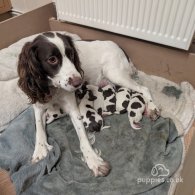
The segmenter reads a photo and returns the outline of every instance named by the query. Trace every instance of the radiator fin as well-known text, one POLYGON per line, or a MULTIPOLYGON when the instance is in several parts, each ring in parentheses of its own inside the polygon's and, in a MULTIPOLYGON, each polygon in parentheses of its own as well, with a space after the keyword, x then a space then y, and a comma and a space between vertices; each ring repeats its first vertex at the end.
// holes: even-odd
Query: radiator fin
POLYGON ((56 4, 58 17, 59 20, 72 22, 117 33, 137 38, 162 44, 187 50, 189 48, 195 29, 195 0, 56 0, 56 4))

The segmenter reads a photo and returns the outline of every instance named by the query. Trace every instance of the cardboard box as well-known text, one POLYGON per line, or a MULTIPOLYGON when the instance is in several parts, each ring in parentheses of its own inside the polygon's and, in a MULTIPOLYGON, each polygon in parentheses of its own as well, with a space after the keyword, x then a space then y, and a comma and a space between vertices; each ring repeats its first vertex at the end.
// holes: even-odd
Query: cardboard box
POLYGON ((11 4, 10 0, 0 0, 0 14, 10 11, 12 7, 11 4))
POLYGON ((4 48, 24 37, 32 35, 38 33, 51 30, 50 29, 49 22, 49 18, 54 17, 56 17, 56 12, 53 3, 50 3, 50 4, 43 6, 39 8, 23 14, 10 19, 4 21, 0 23, 0 49, 4 48), (13 33, 10 32, 15 32, 13 33))
MULTIPOLYGON (((0 23, 0 49, 6 47, 24 37, 40 32, 52 30, 63 30, 78 34, 81 38, 86 39, 112 40, 119 44, 128 54, 138 69, 147 73, 163 77, 175 82, 188 81, 195 87, 195 53, 176 49, 127 37, 95 29, 69 23, 61 23, 53 18, 48 21, 49 17, 56 17, 55 6, 51 3, 47 5, 32 11, 10 19, 0 23)), ((195 193, 195 170, 194 166, 195 162, 195 138, 194 134, 195 130, 195 124, 190 130, 187 136, 189 136, 189 140, 187 140, 188 148, 189 146, 181 176, 185 182, 178 184, 175 195, 191 194, 195 193)))

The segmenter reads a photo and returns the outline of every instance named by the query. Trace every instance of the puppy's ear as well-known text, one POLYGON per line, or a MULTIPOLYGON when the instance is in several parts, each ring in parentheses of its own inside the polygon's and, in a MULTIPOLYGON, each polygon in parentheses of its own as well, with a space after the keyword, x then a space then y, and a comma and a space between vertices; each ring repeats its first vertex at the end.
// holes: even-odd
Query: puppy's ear
POLYGON ((81 70, 81 65, 78 53, 75 46, 73 41, 71 37, 66 35, 63 35, 59 33, 57 33, 57 36, 61 38, 63 40, 66 50, 65 48, 65 53, 66 55, 69 59, 75 66, 77 70, 81 75, 83 78, 84 74, 84 73, 82 69, 81 70))
POLYGON ((35 103, 37 102, 44 103, 48 102, 51 97, 48 82, 49 82, 46 75, 42 69, 42 67, 39 62, 37 58, 36 51, 36 45, 31 42, 27 42, 23 47, 21 52, 19 56, 18 65, 18 69, 17 67, 19 77, 18 84, 18 85, 26 94, 29 98, 31 103, 35 103))

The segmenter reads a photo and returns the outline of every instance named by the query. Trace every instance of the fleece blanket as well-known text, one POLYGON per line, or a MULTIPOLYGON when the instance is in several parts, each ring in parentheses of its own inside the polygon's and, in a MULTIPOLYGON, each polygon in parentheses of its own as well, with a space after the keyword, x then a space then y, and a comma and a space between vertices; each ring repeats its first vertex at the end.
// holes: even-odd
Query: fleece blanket
POLYGON ((61 195, 65 194, 76 195, 93 195, 97 194, 102 195, 106 195, 155 194, 167 194, 172 176, 176 171, 180 165, 183 153, 183 145, 176 128, 171 119, 160 118, 156 121, 152 122, 147 118, 143 118, 142 122, 143 128, 140 130, 133 130, 130 126, 126 114, 110 116, 106 118, 106 123, 112 127, 95 134, 95 144, 92 136, 93 146, 100 155, 105 159, 110 162, 112 169, 111 173, 106 177, 95 178, 82 159, 82 155, 79 149, 79 141, 69 117, 59 119, 47 126, 48 142, 55 147, 45 159, 35 164, 31 164, 31 158, 33 153, 35 141, 35 130, 33 109, 30 107, 15 119, 3 133, 0 137, 0 166, 4 169, 9 170, 12 180, 16 186, 17 194, 28 195, 61 195))

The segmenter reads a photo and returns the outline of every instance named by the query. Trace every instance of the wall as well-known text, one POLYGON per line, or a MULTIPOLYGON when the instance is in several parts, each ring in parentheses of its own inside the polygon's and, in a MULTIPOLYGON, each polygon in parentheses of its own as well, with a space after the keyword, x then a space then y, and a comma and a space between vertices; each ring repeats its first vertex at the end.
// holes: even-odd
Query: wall
POLYGON ((17 11, 23 13, 27 12, 42 6, 52 2, 52 0, 11 0, 12 6, 14 11, 17 11))

